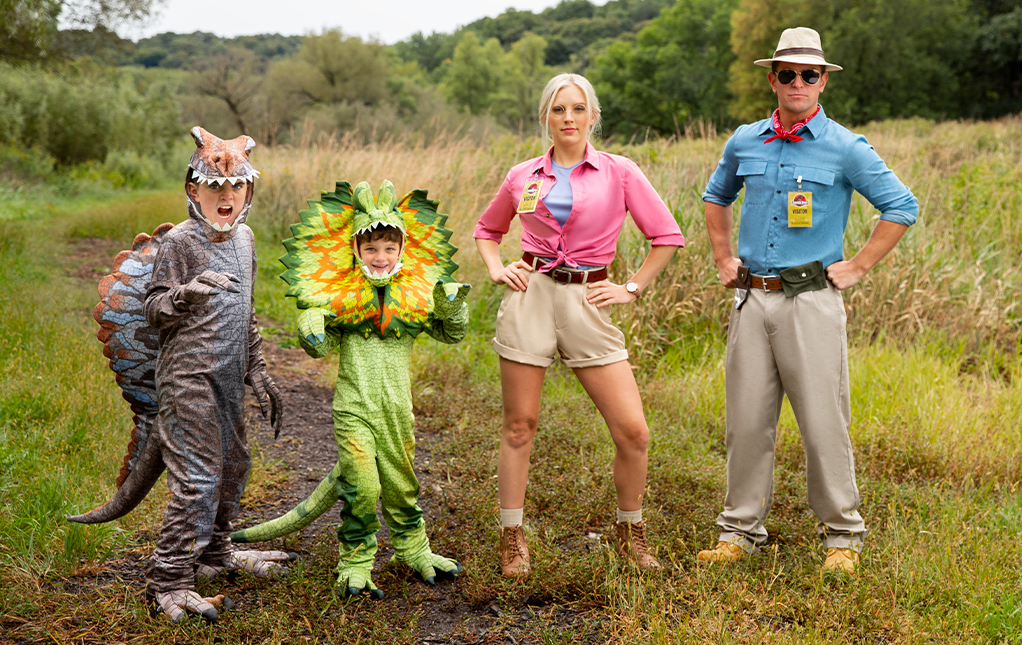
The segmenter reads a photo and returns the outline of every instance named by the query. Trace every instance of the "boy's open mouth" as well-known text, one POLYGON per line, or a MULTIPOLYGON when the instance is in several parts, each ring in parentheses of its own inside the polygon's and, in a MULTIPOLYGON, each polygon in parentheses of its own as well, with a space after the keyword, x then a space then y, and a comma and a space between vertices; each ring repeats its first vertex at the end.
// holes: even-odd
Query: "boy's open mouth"
POLYGON ((217 213, 220 218, 226 220, 230 218, 233 211, 233 207, 229 206, 225 206, 223 207, 219 207, 217 213))

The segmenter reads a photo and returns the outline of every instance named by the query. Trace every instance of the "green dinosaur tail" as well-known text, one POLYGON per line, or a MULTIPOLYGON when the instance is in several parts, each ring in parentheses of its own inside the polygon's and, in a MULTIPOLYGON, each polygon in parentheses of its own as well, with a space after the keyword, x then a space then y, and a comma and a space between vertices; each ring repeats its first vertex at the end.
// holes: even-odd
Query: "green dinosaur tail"
POLYGON ((233 542, 240 543, 258 542, 278 538, 305 528, 335 504, 338 499, 338 478, 341 464, 337 464, 324 480, 323 479, 310 496, 284 515, 258 525, 232 533, 230 537, 233 542))

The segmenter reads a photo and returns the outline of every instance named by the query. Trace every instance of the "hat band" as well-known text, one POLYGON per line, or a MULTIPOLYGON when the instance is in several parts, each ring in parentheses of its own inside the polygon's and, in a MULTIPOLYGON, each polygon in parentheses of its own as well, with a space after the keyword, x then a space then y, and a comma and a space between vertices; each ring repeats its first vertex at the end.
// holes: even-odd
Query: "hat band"
POLYGON ((788 48, 775 51, 774 58, 791 55, 813 55, 821 58, 825 58, 822 50, 813 48, 801 47, 796 47, 794 48, 788 48))

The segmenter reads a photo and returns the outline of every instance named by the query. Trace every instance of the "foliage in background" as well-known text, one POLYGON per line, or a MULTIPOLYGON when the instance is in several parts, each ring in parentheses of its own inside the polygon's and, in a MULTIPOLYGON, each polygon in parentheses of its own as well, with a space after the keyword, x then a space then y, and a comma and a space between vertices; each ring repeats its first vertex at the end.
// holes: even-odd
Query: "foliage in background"
POLYGON ((101 165, 120 166, 143 183, 152 175, 158 174, 169 159, 175 143, 181 135, 179 106, 175 95, 177 87, 166 79, 153 79, 132 70, 109 69, 87 65, 64 67, 50 71, 35 67, 13 67, 0 62, 0 145, 20 155, 39 157, 38 164, 70 166, 89 162, 101 165))
POLYGON ((697 120, 723 125, 730 122, 727 114, 728 92, 728 67, 734 59, 730 42, 730 17, 739 0, 679 0, 640 31, 634 43, 622 40, 615 42, 596 61, 591 78, 602 101, 605 130, 610 134, 633 135, 651 131, 657 135, 681 137, 684 129, 697 120))

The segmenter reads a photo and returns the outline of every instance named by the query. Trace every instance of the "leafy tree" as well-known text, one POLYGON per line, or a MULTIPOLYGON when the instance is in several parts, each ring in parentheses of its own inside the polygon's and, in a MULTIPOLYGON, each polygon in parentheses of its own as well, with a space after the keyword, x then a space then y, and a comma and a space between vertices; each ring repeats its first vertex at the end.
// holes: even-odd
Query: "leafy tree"
POLYGON ((37 60, 47 58, 51 53, 51 44, 57 32, 57 22, 59 18, 78 28, 93 28, 101 25, 109 29, 120 24, 138 22, 148 17, 160 0, 0 0, 0 60, 37 60))
POLYGON ((969 56, 957 68, 967 81, 968 92, 962 92, 962 115, 974 118, 987 118, 1022 111, 1022 6, 1011 7, 1009 0, 991 3, 994 7, 979 6, 974 8, 976 19, 980 23, 973 36, 969 56))
POLYGON ((453 55, 454 49, 458 39, 452 35, 435 32, 426 37, 420 32, 416 32, 406 41, 402 41, 393 46, 397 54, 404 61, 415 61, 424 71, 431 72, 441 67, 445 60, 449 60, 453 55))
POLYGON ((720 122, 725 120, 729 93, 727 87, 727 69, 734 57, 730 48, 730 17, 739 0, 680 0, 640 31, 634 44, 623 41, 616 42, 597 60, 591 75, 603 104, 605 129, 611 133, 629 135, 650 130, 662 135, 678 134, 684 126, 697 118, 720 122))
POLYGON ((503 92, 497 101, 499 115, 504 124, 512 130, 524 134, 532 134, 538 130, 537 119, 537 112, 541 91, 547 81, 552 74, 552 70, 544 64, 546 41, 538 35, 527 33, 513 45, 511 51, 504 56, 504 76, 501 85, 503 92))
POLYGON ((261 78, 255 73, 256 57, 249 49, 233 48, 223 55, 207 61, 196 69, 193 78, 192 88, 199 94, 220 100, 225 104, 241 132, 247 135, 253 134, 246 120, 255 107, 255 102, 261 87, 261 78))
POLYGON ((282 93, 297 96, 311 103, 348 103, 366 105, 374 105, 389 98, 387 84, 388 64, 385 46, 373 40, 366 41, 354 36, 344 36, 339 29, 325 30, 321 35, 306 37, 298 53, 292 58, 280 62, 271 69, 271 81, 282 93))
POLYGON ((469 31, 464 33, 456 49, 443 84, 447 97, 451 102, 464 108, 473 114, 480 114, 487 110, 500 88, 503 78, 503 67, 504 51, 496 38, 491 38, 483 44, 474 32, 469 31))
POLYGON ((968 0, 743 0, 732 18, 732 45, 736 58, 731 67, 732 115, 743 122, 765 118, 777 105, 766 79, 767 70, 752 65, 752 60, 770 57, 784 28, 792 26, 809 26, 820 32, 827 59, 844 67, 844 71, 833 73, 822 101, 831 116, 844 123, 855 124, 873 120, 911 116, 936 118, 957 116, 959 84, 952 65, 966 58, 974 26, 968 15, 968 0))

